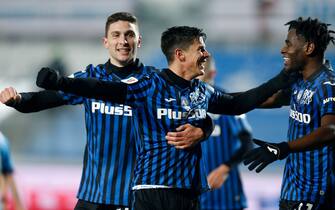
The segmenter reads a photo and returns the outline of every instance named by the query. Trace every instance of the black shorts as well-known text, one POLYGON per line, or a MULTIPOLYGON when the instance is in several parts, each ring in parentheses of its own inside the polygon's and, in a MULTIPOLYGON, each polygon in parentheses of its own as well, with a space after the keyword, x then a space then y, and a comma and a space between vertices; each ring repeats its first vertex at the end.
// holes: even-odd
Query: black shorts
POLYGON ((75 210, 130 210, 130 208, 125 206, 112 205, 104 204, 94 203, 82 200, 79 199, 74 209, 75 210))
POLYGON ((335 208, 332 208, 329 203, 322 204, 305 201, 296 201, 280 200, 279 206, 279 210, 335 210, 335 208))
POLYGON ((199 205, 198 194, 197 194, 190 190, 184 189, 158 188, 160 189, 142 189, 133 191, 132 210, 200 210, 199 205))

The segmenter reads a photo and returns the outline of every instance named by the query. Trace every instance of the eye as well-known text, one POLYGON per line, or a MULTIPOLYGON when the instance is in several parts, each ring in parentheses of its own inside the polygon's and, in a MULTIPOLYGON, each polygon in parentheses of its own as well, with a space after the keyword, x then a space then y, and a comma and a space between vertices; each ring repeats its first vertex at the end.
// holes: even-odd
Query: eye
POLYGON ((135 33, 132 31, 130 32, 129 32, 125 35, 130 38, 134 38, 135 37, 135 33))
POLYGON ((112 38, 116 38, 120 36, 120 33, 114 32, 112 32, 111 35, 112 38))
POLYGON ((206 50, 204 47, 200 47, 199 50, 199 51, 203 53, 207 51, 206 50))
POLYGON ((290 41, 286 40, 285 39, 285 44, 287 47, 291 46, 291 45, 290 41))

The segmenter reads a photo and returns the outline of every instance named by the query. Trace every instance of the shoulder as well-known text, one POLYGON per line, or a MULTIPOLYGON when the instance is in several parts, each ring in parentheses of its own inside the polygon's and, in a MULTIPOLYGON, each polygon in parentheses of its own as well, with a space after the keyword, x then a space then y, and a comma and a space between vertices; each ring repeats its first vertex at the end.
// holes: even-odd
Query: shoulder
POLYGON ((203 89, 207 92, 212 93, 214 93, 215 89, 214 87, 209 84, 198 79, 193 79, 193 81, 192 82, 194 86, 198 86, 203 89))
POLYGON ((159 77, 157 73, 158 72, 150 71, 145 71, 138 75, 133 75, 125 79, 122 79, 121 82, 127 84, 127 85, 138 84, 148 83, 155 78, 157 78, 159 77))
POLYGON ((99 69, 103 69, 104 67, 103 63, 96 66, 92 65, 94 64, 89 64, 89 66, 88 64, 84 70, 82 70, 78 71, 68 76, 70 78, 85 77, 83 76, 91 74, 91 72, 97 71, 99 69))
POLYGON ((142 72, 147 73, 153 73, 151 72, 159 73, 161 70, 153 66, 148 66, 144 65, 143 68, 142 72))
POLYGON ((327 88, 327 89, 330 88, 334 88, 335 86, 335 75, 333 71, 329 70, 325 70, 320 76, 320 77, 318 81, 316 81, 317 86, 323 87, 322 88, 322 89, 327 88))

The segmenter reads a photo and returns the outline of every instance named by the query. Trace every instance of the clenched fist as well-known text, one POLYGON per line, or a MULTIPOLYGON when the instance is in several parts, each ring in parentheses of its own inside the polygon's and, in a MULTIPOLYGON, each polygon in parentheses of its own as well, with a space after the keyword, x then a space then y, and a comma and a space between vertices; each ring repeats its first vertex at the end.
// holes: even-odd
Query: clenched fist
POLYGON ((15 104, 21 101, 21 95, 12 87, 8 87, 6 88, 0 92, 0 102, 4 104, 9 105, 15 104))
POLYGON ((51 69, 47 67, 43 67, 38 73, 38 75, 36 81, 37 86, 45 89, 52 90, 58 90, 61 78, 58 71, 51 69))

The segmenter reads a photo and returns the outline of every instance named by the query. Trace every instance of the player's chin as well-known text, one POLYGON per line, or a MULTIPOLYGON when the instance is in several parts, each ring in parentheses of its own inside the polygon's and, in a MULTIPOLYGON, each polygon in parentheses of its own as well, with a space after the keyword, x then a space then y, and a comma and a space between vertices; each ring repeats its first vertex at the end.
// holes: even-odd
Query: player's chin
POLYGON ((288 66, 284 66, 284 70, 287 72, 299 72, 299 68, 295 68, 291 66, 286 65, 288 66))
POLYGON ((130 54, 126 55, 122 55, 118 57, 118 60, 122 62, 128 62, 132 60, 133 58, 134 57, 130 54))

